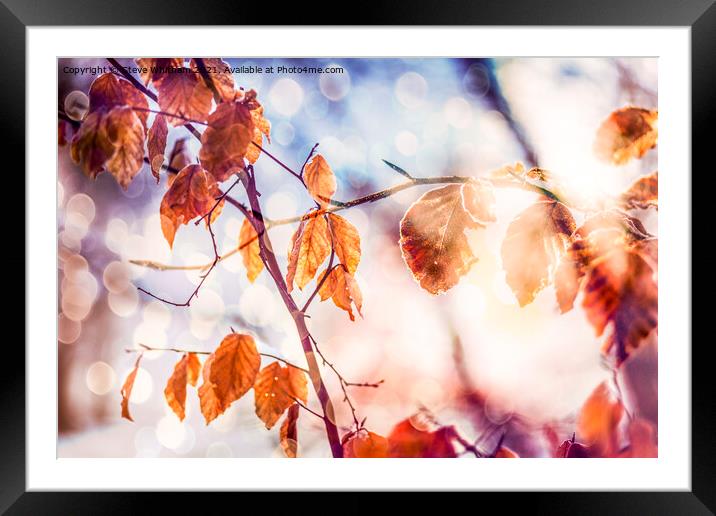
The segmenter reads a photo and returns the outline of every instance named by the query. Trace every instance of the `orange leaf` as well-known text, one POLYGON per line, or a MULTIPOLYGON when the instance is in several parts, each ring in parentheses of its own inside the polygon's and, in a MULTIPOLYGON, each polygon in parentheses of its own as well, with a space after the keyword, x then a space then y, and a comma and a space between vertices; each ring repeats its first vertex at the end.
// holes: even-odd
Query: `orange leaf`
POLYGON ((181 421, 185 418, 186 388, 187 383, 196 386, 201 366, 199 359, 195 353, 185 353, 179 362, 176 364, 173 372, 169 379, 164 391, 165 397, 168 404, 181 421))
POLYGON ((179 126, 190 122, 183 118, 202 122, 206 121, 212 106, 212 93, 197 73, 187 68, 181 68, 170 73, 164 73, 153 76, 153 83, 158 93, 158 104, 163 112, 173 115, 179 115, 169 117, 169 123, 173 126, 179 126))
POLYGON ((140 354, 136 360, 133 368, 127 377, 121 389, 121 394, 122 398, 121 405, 121 417, 125 418, 131 421, 134 421, 129 412, 129 400, 140 364, 143 354, 140 354))
POLYGON ((477 260, 469 246, 465 233, 465 229, 482 227, 482 223, 475 222, 487 213, 491 213, 492 208, 487 206, 477 206, 477 201, 483 197, 475 192, 472 185, 449 185, 426 192, 407 210, 400 223, 400 243, 403 259, 422 288, 433 294, 443 293, 457 284, 461 276, 465 275, 477 260), (469 211, 464 208, 466 204, 469 211))
POLYGON ((389 444, 386 438, 362 428, 357 432, 348 435, 343 441, 343 450, 345 458, 384 458, 389 457, 388 452, 389 444))
POLYGON ((345 267, 350 274, 354 274, 360 261, 361 253, 361 246, 360 236, 356 228, 344 218, 333 213, 327 213, 328 224, 332 241, 336 256, 345 267))
POLYGON ((141 122, 136 113, 130 107, 120 107, 112 109, 106 119, 107 138, 115 147, 115 151, 105 165, 107 169, 115 178, 122 188, 126 190, 133 179, 140 171, 144 163, 144 143, 145 131, 141 122))
POLYGON ((500 446, 500 448, 494 453, 494 458, 519 458, 519 455, 514 451, 508 447, 504 446, 500 446))
POLYGON ((239 248, 243 263, 246 269, 247 277, 252 284, 264 268, 263 262, 260 256, 260 247, 258 239, 258 235, 253 226, 248 219, 244 219, 240 230, 239 239, 239 248))
POLYGON ((330 238, 326 218, 321 215, 303 219, 293 236, 288 257, 288 264, 286 280, 289 292, 293 291, 294 279, 301 290, 315 277, 318 268, 330 253, 330 238))
MULTIPOLYGON (((227 102, 233 101, 236 94, 235 83, 229 65, 220 58, 201 58, 207 71, 208 78, 219 95, 222 101, 227 102)), ((190 69, 198 71, 197 59, 191 59, 190 64, 190 69)))
POLYGON ((145 85, 149 84, 150 80, 159 80, 166 74, 171 72, 171 70, 182 68, 184 63, 184 58, 139 58, 134 61, 142 68, 140 71, 140 76, 143 80, 145 85))
POLYGON ((115 151, 115 145, 109 138, 107 132, 107 113, 104 109, 88 114, 73 138, 70 149, 70 154, 73 161, 78 164, 87 176, 93 179, 103 170, 106 162, 111 158, 115 151))
POLYGON ((452 433, 449 428, 444 427, 433 431, 426 431, 415 427, 411 419, 406 419, 394 427, 388 438, 389 446, 389 456, 395 458, 453 458, 457 456, 452 443, 452 433))
POLYGON ((630 444, 626 451, 618 456, 628 458, 658 458, 658 449, 656 441, 656 432, 653 424, 646 420, 640 418, 636 418, 630 421, 627 432, 629 437, 630 444))
POLYGON ((638 348, 644 338, 658 326, 658 288, 654 270, 640 253, 630 250, 616 249, 595 261, 586 278, 584 286, 584 296, 582 304, 588 319, 596 331, 597 336, 601 336, 607 326, 611 325, 612 331, 603 348, 605 353, 613 350, 617 364, 623 362, 631 352, 638 348))
POLYGON ((571 244, 562 258, 555 272, 554 282, 556 295, 561 313, 565 313, 573 308, 574 301, 577 295, 587 268, 594 258, 594 251, 590 245, 588 240, 578 239, 571 244))
POLYGON ((240 102, 227 102, 219 105, 215 111, 208 117, 208 126, 202 135, 201 140, 202 146, 199 153, 201 164, 214 175, 218 181, 224 181, 238 169, 242 169, 244 165, 244 158, 246 154, 254 133, 254 124, 248 107, 240 102))
POLYGON ((335 176, 330 167, 322 155, 316 154, 306 166, 304 170, 304 179, 308 190, 311 196, 318 202, 320 206, 325 207, 334 195, 337 189, 337 184, 335 176))
POLYGON ((562 203, 555 201, 540 201, 531 206, 518 215, 509 225, 501 250, 503 266, 506 272, 506 280, 516 296, 521 307, 533 301, 537 293, 550 283, 560 259, 565 252, 575 229, 575 222, 570 212, 562 203))
MULTIPOLYGON (((189 165, 180 171, 163 197, 160 207, 161 226, 164 236, 172 248, 175 235, 179 226, 187 223, 194 218, 203 216, 209 212, 216 203, 216 199, 221 193, 213 176, 199 165, 189 165)), ((212 222, 219 214, 223 205, 223 199, 221 203, 212 213, 212 222)))
POLYGON ((578 421, 578 434, 582 440, 590 446, 590 454, 605 457, 614 456, 619 450, 618 427, 624 413, 623 405, 611 394, 607 384, 603 382, 597 386, 582 407, 578 421))
POLYGON ((199 389, 200 406, 207 424, 224 412, 232 403, 242 397, 253 385, 260 367, 260 358, 253 338, 248 335, 233 333, 226 336, 216 350, 212 353, 204 364, 203 377, 203 383, 199 389))
MULTIPOLYGON (((322 302, 331 297, 336 306, 348 312, 349 317, 351 321, 355 320, 352 310, 352 306, 355 305, 356 309, 361 316, 362 302, 362 294, 358 284, 352 275, 339 265, 333 268, 330 274, 322 284, 319 293, 322 302)), ((323 278, 327 271, 323 271, 318 277, 323 278)))
POLYGON ((635 180, 625 192, 620 196, 620 202, 625 209, 644 209, 653 208, 658 209, 658 171, 651 174, 642 176, 635 180))
POLYGON ((252 164, 256 162, 260 156, 264 136, 270 144, 270 134, 271 124, 263 115, 264 110, 263 106, 259 106, 251 110, 251 114, 254 125, 254 132, 252 140, 254 144, 250 144, 247 149, 246 158, 252 164))
POLYGON ((626 164, 631 158, 639 158, 656 145, 658 137, 657 122, 659 112, 635 107, 626 107, 613 112, 602 124, 597 132, 594 148, 595 153, 600 159, 618 165, 626 164))
POLYGON ((256 378, 254 386, 256 415, 265 423, 267 429, 273 427, 285 410, 293 404, 296 399, 306 403, 308 393, 307 386, 307 380, 304 372, 291 366, 283 367, 277 362, 273 362, 261 370, 256 378))
POLYGON ((156 115, 154 122, 149 130, 147 142, 148 154, 151 170, 158 184, 160 177, 160 171, 165 159, 165 154, 168 132, 168 127, 165 115, 156 115))
POLYGON ((90 87, 89 95, 90 105, 90 113, 103 109, 108 111, 115 107, 127 107, 138 108, 135 112, 142 124, 143 129, 146 133, 149 106, 145 96, 126 80, 119 78, 112 73, 106 73, 96 78, 90 87))
POLYGON ((297 422, 299 414, 299 405, 295 403, 288 409, 287 415, 280 428, 280 444, 286 456, 290 458, 296 458, 297 456, 298 439, 297 432, 297 422))

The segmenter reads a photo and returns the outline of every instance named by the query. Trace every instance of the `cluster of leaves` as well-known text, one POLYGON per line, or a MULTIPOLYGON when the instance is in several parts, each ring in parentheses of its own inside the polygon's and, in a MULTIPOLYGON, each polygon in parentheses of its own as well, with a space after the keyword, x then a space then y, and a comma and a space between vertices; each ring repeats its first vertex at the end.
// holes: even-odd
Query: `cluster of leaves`
MULTIPOLYGON (((423 289, 436 296, 453 288, 478 260, 468 243, 468 230, 479 230, 495 222, 495 186, 505 184, 537 192, 538 198, 510 223, 500 251, 507 282, 521 306, 528 305, 547 286, 554 285, 560 311, 570 311, 581 292, 583 310, 599 337, 609 328, 602 350, 619 366, 657 326, 657 241, 630 210, 658 208, 658 173, 639 178, 622 194, 578 225, 573 215, 574 203, 551 172, 537 167, 527 170, 520 163, 500 169, 483 178, 463 178, 427 192, 408 208, 400 223, 400 248, 407 267, 423 289)), ((158 183, 162 169, 168 170, 167 187, 159 208, 162 232, 171 248, 180 226, 204 220, 209 228, 223 210, 226 194, 220 185, 232 177, 250 174, 270 139, 271 126, 254 90, 237 89, 227 64, 219 59, 159 58, 138 58, 143 84, 104 73, 89 88, 89 112, 71 139, 70 155, 90 179, 107 170, 125 190, 147 162, 158 183), (167 155, 169 127, 184 126, 202 142, 196 161, 180 138, 167 155), (150 109, 147 98, 156 102, 160 110, 150 109), (200 134, 192 124, 206 127, 200 134), (156 113, 148 129, 149 113, 156 113)), ((281 445, 288 457, 297 455, 297 418, 308 397, 306 370, 274 361, 261 369, 261 359, 252 336, 231 332, 202 364, 196 353, 186 352, 176 365, 165 389, 166 401, 181 421, 185 417, 187 385, 196 386, 202 376, 198 392, 201 409, 207 425, 253 388, 256 413, 269 430, 286 413, 280 432, 281 445)), ((289 247, 285 286, 289 298, 295 286, 302 290, 315 280, 313 296, 332 301, 354 321, 354 310, 361 315, 362 295, 355 276, 361 257, 361 238, 355 226, 336 213, 336 176, 323 156, 312 152, 299 173, 289 171, 300 180, 316 205, 299 219, 289 247)), ((456 457, 455 443, 466 446, 453 427, 419 424, 411 417, 398 424, 386 438, 358 425, 342 437, 343 454, 348 457, 456 457)), ((657 111, 629 107, 613 112, 598 130, 594 150, 599 157, 618 166, 643 155, 657 143, 657 111)), ((615 437, 624 411, 620 401, 608 403, 606 390, 601 385, 583 408, 579 434, 591 444, 565 441, 562 456, 622 456, 621 439, 615 437)), ((246 211, 237 242, 249 281, 253 282, 269 264, 255 218, 262 215, 246 211)), ((630 450, 644 449, 645 422, 631 418, 626 428, 631 440, 630 450)), ((128 402, 142 355, 122 386, 122 416, 131 420, 128 402)), ((513 457, 517 454, 500 445, 490 456, 513 457)), ((59 143, 69 140, 67 124, 60 124, 59 143)), ((390 165, 413 181, 412 176, 390 165)))

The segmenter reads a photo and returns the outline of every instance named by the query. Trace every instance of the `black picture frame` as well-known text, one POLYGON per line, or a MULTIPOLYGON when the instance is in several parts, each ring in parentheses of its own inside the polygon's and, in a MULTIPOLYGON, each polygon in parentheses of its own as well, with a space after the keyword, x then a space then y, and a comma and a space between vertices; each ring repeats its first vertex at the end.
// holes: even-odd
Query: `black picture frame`
MULTIPOLYGON (((67 25, 242 25, 246 24, 407 25, 536 25, 613 26, 680 26, 691 27, 692 115, 692 170, 708 170, 706 156, 716 111, 712 93, 716 90, 716 7, 713 0, 578 0, 532 0, 472 1, 416 0, 402 4, 395 2, 384 5, 341 5, 319 1, 302 4, 273 6, 209 0, 124 0, 102 3, 89 0, 1 0, 0 5, 0 57, 2 65, 2 140, 18 161, 11 174, 18 183, 18 170, 25 170, 25 106, 26 27, 30 26, 67 25), (347 14, 339 19, 327 19, 340 8, 347 14)), ((25 492, 25 352, 21 345, 6 342, 3 352, 5 365, 0 397, 0 512, 10 514, 124 514, 148 511, 156 499, 168 513, 175 504, 184 513, 195 507, 218 509, 231 494, 212 494, 211 504, 182 494, 73 493, 25 492)), ((715 514, 716 508, 716 432, 710 375, 713 365, 707 358, 711 339, 692 344, 692 490, 688 492, 577 492, 508 494, 510 501, 536 513, 605 514, 715 514)), ((363 494, 353 493, 341 496, 341 512, 368 511, 373 503, 363 494)), ((17 271, 25 258, 24 235, 15 238, 17 250, 6 262, 7 271, 17 271)), ((416 494, 405 500, 403 510, 424 506, 423 496, 416 494)), ((30 194, 23 185, 24 197, 13 191, 12 197, 24 205, 14 207, 12 213, 20 214, 30 194)), ((481 493, 469 495, 479 507, 493 494, 481 493)), ((7 284, 8 295, 18 296, 21 286, 7 284)), ((290 503, 300 505, 303 494, 293 493, 290 503)), ((21 282, 17 272, 8 280, 21 282)), ((687 348, 688 343, 669 343, 687 348)), ((25 264, 25 277, 32 273, 25 264)), ((19 233, 19 223, 13 229, 19 233)))

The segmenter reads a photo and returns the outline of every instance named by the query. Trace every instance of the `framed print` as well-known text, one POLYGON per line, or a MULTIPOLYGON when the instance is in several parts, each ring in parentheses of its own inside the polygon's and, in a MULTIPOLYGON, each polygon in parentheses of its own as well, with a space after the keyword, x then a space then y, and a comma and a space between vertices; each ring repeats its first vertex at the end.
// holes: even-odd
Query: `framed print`
POLYGON ((3 9, 8 150, 25 157, 26 349, 10 349, 15 371, 2 395, 4 412, 2 507, 11 513, 108 513, 135 510, 126 493, 80 494, 72 491, 241 491, 519 491, 531 491, 525 502, 570 513, 627 512, 709 514, 714 510, 713 416, 702 348, 691 340, 691 172, 706 147, 714 78, 710 67, 716 11, 709 1, 679 4, 631 2, 599 6, 521 3, 441 8, 428 2, 407 14, 390 7, 379 16, 361 11, 348 27, 280 13, 265 27, 226 18, 218 5, 136 5, 131 0, 104 9, 72 1, 33 6, 8 1, 3 9))

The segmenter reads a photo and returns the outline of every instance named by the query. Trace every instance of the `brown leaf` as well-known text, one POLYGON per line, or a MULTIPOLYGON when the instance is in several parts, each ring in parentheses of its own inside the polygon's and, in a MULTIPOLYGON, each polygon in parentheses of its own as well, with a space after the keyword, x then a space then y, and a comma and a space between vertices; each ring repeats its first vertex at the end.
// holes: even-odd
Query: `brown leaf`
POLYGON ((158 184, 160 179, 160 174, 161 168, 164 162, 168 131, 167 121, 165 116, 160 114, 155 117, 154 122, 148 133, 147 146, 151 170, 158 184))
POLYGON ((289 292, 293 291, 294 280, 301 291, 315 276, 318 268, 330 253, 330 239, 326 217, 319 215, 303 219, 293 236, 289 250, 286 280, 289 292))
POLYGON ((184 62, 184 58, 139 58, 134 60, 142 69, 139 73, 144 82, 147 86, 151 80, 159 80, 168 73, 171 73, 171 70, 175 70, 183 67, 184 62))
POLYGON ((364 429, 362 429, 354 433, 348 434, 343 440, 343 450, 345 458, 385 458, 389 457, 388 451, 389 447, 388 440, 384 437, 364 429))
MULTIPOLYGON (((169 166, 176 171, 180 171, 188 165, 193 163, 192 155, 189 150, 187 142, 188 138, 182 138, 176 140, 169 156, 169 166)), ((173 174, 169 176, 168 187, 176 176, 176 175, 173 174)))
POLYGON ((312 197, 318 202, 320 206, 325 207, 334 195, 337 189, 336 177, 328 164, 321 154, 317 154, 307 163, 303 174, 307 189, 312 197))
POLYGON ((594 390, 582 407, 578 420, 578 435, 590 448, 590 454, 605 457, 615 456, 619 449, 618 427, 624 413, 622 404, 611 393, 607 385, 604 381, 594 390))
POLYGON ((260 367, 260 358, 253 338, 248 335, 233 333, 226 336, 216 350, 212 353, 204 364, 203 377, 203 383, 199 389, 200 406, 207 424, 224 412, 232 403, 242 397, 253 385, 260 367))
POLYGON ((625 192, 621 195, 620 200, 622 207, 626 209, 644 209, 653 208, 658 209, 658 171, 651 174, 642 176, 636 179, 625 192))
POLYGON ((70 154, 73 161, 78 164, 87 176, 93 179, 103 170, 106 162, 111 158, 115 151, 115 146, 108 136, 107 131, 107 111, 99 110, 87 116, 73 137, 70 149, 70 154))
POLYGON ((126 107, 137 108, 135 112, 142 124, 143 129, 146 133, 149 106, 146 97, 131 84, 127 81, 118 77, 112 73, 106 73, 96 78, 90 87, 89 95, 90 105, 90 113, 100 110, 105 110, 109 111, 116 107, 126 107))
POLYGON ((446 426, 433 431, 426 431, 415 427, 411 419, 406 419, 394 427, 388 437, 389 447, 389 456, 395 458, 453 458, 457 456, 452 442, 454 434, 446 426))
MULTIPOLYGON (((226 102, 230 102, 234 100, 236 94, 235 83, 229 65, 220 58, 203 58, 202 60, 206 69, 208 78, 219 95, 222 101, 226 102)), ((198 71, 197 59, 190 60, 190 69, 198 71)))
POLYGON ((602 124, 597 132, 594 148, 595 153, 600 159, 618 165, 626 164, 631 158, 639 158, 656 145, 658 136, 657 124, 658 116, 658 111, 632 107, 626 107, 613 112, 602 124))
POLYGON ((299 414, 299 405, 295 403, 288 409, 286 417, 280 428, 280 444, 286 456, 290 458, 296 458, 297 456, 298 439, 297 432, 297 422, 299 414))
POLYGON ((246 154, 254 133, 254 124, 248 107, 243 102, 229 102, 220 104, 214 112, 208 117, 208 126, 202 135, 201 140, 202 146, 199 153, 201 164, 214 175, 218 181, 224 181, 238 169, 242 169, 244 165, 244 158, 246 154))
POLYGON ((422 288, 433 294, 439 294, 448 290, 457 284, 461 276, 465 275, 477 260, 469 246, 464 229, 482 227, 475 220, 491 210, 488 207, 478 208, 475 204, 478 197, 470 186, 463 190, 463 185, 449 185, 426 192, 407 210, 400 223, 400 243, 403 259, 422 288), (463 208, 464 203, 469 207, 469 212, 463 208), (464 196, 468 202, 463 202, 464 196))
POLYGON ((158 103, 162 111, 175 116, 169 117, 169 123, 173 126, 179 126, 190 122, 184 118, 201 122, 206 121, 212 106, 212 93, 197 73, 187 68, 182 68, 174 73, 165 73, 152 79, 158 93, 158 103))
POLYGON ((273 362, 261 370, 256 378, 254 386, 256 415, 265 423, 267 429, 273 427, 285 410, 293 404, 296 398, 306 404, 308 392, 306 375, 302 370, 289 366, 283 367, 277 362, 273 362))
MULTIPOLYGON (((336 306, 346 311, 351 321, 355 320, 352 310, 352 306, 355 305, 356 309, 361 316, 362 302, 362 294, 358 284, 352 275, 339 265, 333 268, 330 274, 323 283, 318 291, 322 302, 331 297, 336 306)), ((323 271, 317 278, 323 278, 327 271, 323 271)))
POLYGON ((133 368, 127 377, 121 389, 121 394, 122 398, 121 405, 121 417, 125 418, 131 421, 134 421, 129 412, 129 400, 138 371, 140 362, 142 358, 143 354, 140 353, 136 360, 133 368))
POLYGON ((549 284, 561 257, 567 249, 576 226, 570 211, 561 203, 556 201, 540 201, 531 206, 518 215, 510 224, 501 250, 503 266, 506 272, 506 280, 516 296, 521 307, 533 301, 537 293, 549 284))
POLYGON ((172 374, 169 379, 164 391, 166 401, 171 408, 181 421, 185 418, 186 388, 187 383, 196 386, 201 367, 201 363, 195 353, 185 353, 178 363, 176 364, 172 374))
POLYGON ((128 107, 119 107, 112 109, 106 119, 106 127, 107 137, 114 146, 115 150, 110 159, 106 162, 105 166, 125 191, 133 179, 140 171, 144 163, 144 143, 145 131, 140 120, 132 109, 128 107))
MULTIPOLYGON (((180 171, 163 197, 160 207, 161 226, 164 236, 172 248, 175 235, 179 226, 187 223, 194 218, 203 216, 209 212, 216 203, 216 199, 221 193, 213 176, 199 165, 189 165, 180 171)), ((223 205, 223 199, 221 203, 212 213, 212 222, 219 214, 223 205)))
POLYGON ((603 350, 605 354, 613 351, 617 364, 623 362, 658 325, 658 288, 654 271, 641 254, 632 250, 616 249, 595 261, 585 279, 582 305, 589 321, 595 329, 597 336, 601 336, 607 326, 611 326, 612 331, 605 343, 603 350))
POLYGON ((263 262, 260 256, 260 247, 258 239, 258 235, 253 226, 248 219, 244 219, 240 230, 239 239, 239 248, 243 263, 246 269, 247 277, 252 284, 264 268, 263 262))
POLYGON ((342 217, 333 213, 327 213, 328 223, 333 246, 336 256, 345 267, 350 274, 354 274, 360 261, 361 253, 361 246, 360 236, 357 229, 352 224, 342 217))

